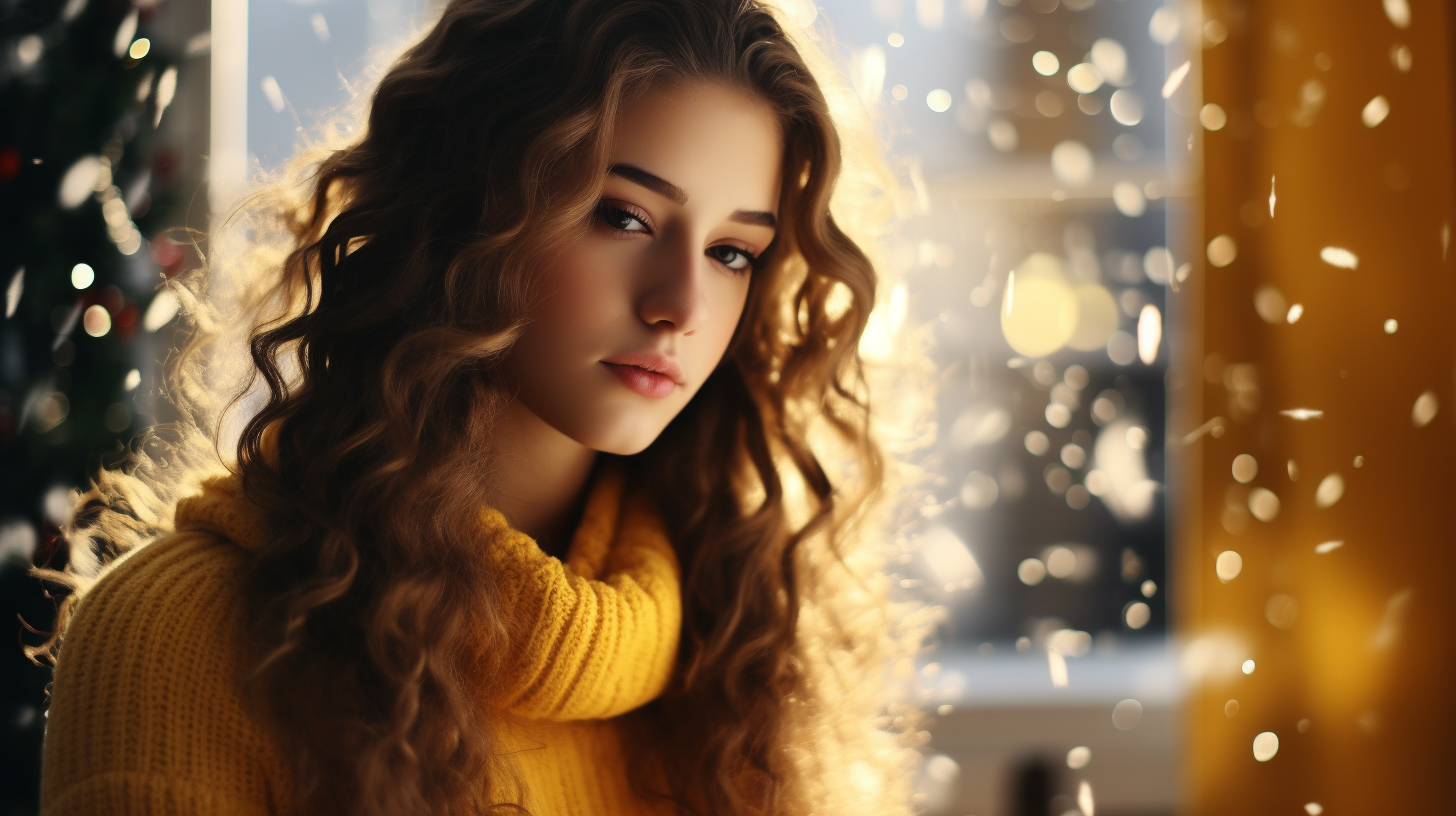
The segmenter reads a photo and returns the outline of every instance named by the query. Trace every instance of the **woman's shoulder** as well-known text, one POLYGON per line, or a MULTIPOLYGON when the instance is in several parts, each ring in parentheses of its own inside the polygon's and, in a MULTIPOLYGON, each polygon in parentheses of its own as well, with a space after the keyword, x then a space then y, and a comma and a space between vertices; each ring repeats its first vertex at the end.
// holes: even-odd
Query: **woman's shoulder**
MULTIPOLYGON (((109 566, 84 593, 64 634, 57 670, 81 659, 91 661, 112 653, 140 648, 150 657, 160 660, 166 653, 158 648, 188 647, 206 652, 217 652, 221 646, 242 647, 240 624, 247 620, 246 574, 253 555, 229 541, 206 532, 174 532, 145 545, 109 566)), ((133 671, 151 671, 156 662, 130 663, 133 671)), ((191 671, 207 667, 190 663, 191 671)))
POLYGON ((115 605, 171 608, 173 603, 187 598, 204 589, 224 593, 217 601, 242 600, 245 574, 254 557, 249 551, 222 536, 201 529, 170 533, 140 547, 109 565, 85 592, 78 609, 75 623, 79 623, 92 607, 115 605))
POLYGON ((242 690, 257 652, 250 647, 249 622, 253 617, 244 587, 252 554, 226 539, 201 530, 167 534, 112 565, 83 596, 65 633, 59 653, 48 719, 43 772, 43 811, 48 814, 78 813, 102 799, 138 796, 148 802, 175 801, 177 813, 202 808, 228 813, 264 808, 288 786, 276 745, 253 715, 242 690))
POLYGON ((236 479, 220 478, 203 482, 199 493, 180 500, 175 509, 176 530, 139 547, 108 565, 83 593, 72 621, 67 625, 60 654, 60 665, 75 661, 77 652, 89 657, 116 650, 125 642, 134 646, 140 640, 189 645, 211 651, 222 645, 242 647, 240 625, 247 617, 247 574, 258 548, 257 513, 234 494, 239 492, 236 479))

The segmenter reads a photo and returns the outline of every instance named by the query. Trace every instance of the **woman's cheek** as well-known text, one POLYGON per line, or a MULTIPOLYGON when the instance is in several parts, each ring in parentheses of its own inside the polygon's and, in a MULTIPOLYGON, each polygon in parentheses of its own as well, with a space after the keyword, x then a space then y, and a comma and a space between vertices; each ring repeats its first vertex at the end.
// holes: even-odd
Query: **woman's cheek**
POLYGON ((710 337, 703 337, 705 349, 710 359, 707 365, 709 373, 719 363, 740 322, 746 303, 750 280, 749 275, 724 276, 723 283, 713 294, 709 324, 710 337))
MULTIPOLYGON (((612 243, 599 240, 587 242, 564 255, 554 271, 550 297, 543 299, 542 307, 551 314, 546 321, 562 330, 576 333, 587 329, 590 325, 603 322, 609 315, 621 311, 621 305, 630 302, 630 281, 625 269, 625 260, 616 248, 592 246, 599 243, 612 243)), ((631 315, 616 315, 618 320, 631 315)))

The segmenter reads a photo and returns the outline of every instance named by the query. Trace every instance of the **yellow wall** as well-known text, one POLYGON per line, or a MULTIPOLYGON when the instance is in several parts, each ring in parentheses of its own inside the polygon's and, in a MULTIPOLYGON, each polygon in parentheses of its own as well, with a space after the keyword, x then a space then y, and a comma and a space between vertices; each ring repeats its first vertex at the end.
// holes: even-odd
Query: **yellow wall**
POLYGON ((1188 705, 1189 814, 1299 814, 1312 801, 1329 814, 1453 812, 1449 765, 1456 711, 1456 476, 1456 265, 1443 250, 1443 229, 1454 229, 1450 7, 1435 0, 1410 0, 1410 27, 1393 25, 1380 0, 1260 0, 1204 3, 1204 15, 1227 28, 1227 39, 1203 50, 1203 101, 1224 108, 1229 123, 1217 132, 1203 131, 1203 236, 1190 250, 1200 255, 1214 235, 1232 236, 1238 257, 1224 269, 1204 263, 1186 297, 1201 298, 1202 352, 1184 355, 1193 403, 1183 432, 1217 416, 1225 418, 1223 435, 1206 434, 1183 448, 1189 511, 1177 536, 1183 599, 1178 622, 1205 674, 1188 705), (1297 322, 1266 323, 1255 310, 1256 291, 1268 285, 1304 311, 1297 322), (1248 514, 1247 493, 1260 486, 1278 495, 1279 515, 1265 523, 1248 514), (1332 507, 1317 507, 1316 489, 1328 474, 1340 474, 1346 490, 1332 507), (1227 549, 1242 555, 1242 573, 1225 584, 1215 574, 1215 556, 1227 549), (1287 630, 1270 623, 1270 598, 1291 597, 1298 610, 1287 630), (1358 256, 1358 269, 1340 269, 1320 260, 1326 246, 1345 247, 1358 256), (1279 752, 1268 762, 1255 761, 1252 742, 1264 730, 1278 734, 1279 752), (1429 390, 1440 404, 1433 422, 1417 428, 1412 405, 1429 390), (1362 109, 1378 94, 1389 100, 1389 117, 1372 128, 1362 123, 1362 109), (1240 453, 1257 459, 1258 475, 1246 486, 1234 481, 1231 464, 1240 453), (1299 421, 1279 413, 1296 407, 1323 410, 1323 417, 1299 421), (1401 72, 1391 49, 1408 47, 1411 69, 1401 72), (1274 218, 1267 212, 1271 175, 1278 195, 1274 218), (1319 555, 1315 545, 1338 539, 1344 546, 1319 555), (1236 665, 1247 657, 1257 664, 1247 676, 1236 665), (1229 699, 1239 701, 1236 716, 1224 713, 1229 699))

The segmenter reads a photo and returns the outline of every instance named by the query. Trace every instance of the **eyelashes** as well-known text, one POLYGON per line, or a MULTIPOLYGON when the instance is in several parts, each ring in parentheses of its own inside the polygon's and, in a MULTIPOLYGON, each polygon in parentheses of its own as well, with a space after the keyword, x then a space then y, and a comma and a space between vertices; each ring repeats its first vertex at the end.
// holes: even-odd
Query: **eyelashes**
POLYGON ((596 218, 610 228, 619 232, 639 232, 651 234, 652 230, 648 225, 648 220, 645 214, 641 214, 630 209, 605 201, 598 203, 596 211, 596 218))
POLYGON ((729 269, 738 273, 759 269, 763 263, 758 257, 731 245, 715 245, 706 251, 709 257, 713 257, 729 269))
MULTIPOLYGON (((617 233, 627 234, 638 233, 652 235, 649 216, 628 205, 604 200, 597 205, 595 219, 609 229, 617 233)), ((733 245, 715 245, 707 249, 705 253, 730 271, 739 274, 762 268, 764 262, 760 257, 733 245)))

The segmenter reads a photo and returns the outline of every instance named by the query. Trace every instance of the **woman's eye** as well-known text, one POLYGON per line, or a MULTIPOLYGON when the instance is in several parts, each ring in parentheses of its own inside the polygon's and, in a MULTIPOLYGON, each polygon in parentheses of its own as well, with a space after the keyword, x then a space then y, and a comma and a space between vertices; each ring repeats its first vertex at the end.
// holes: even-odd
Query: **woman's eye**
POLYGON ((749 271, 755 267, 758 259, 745 251, 730 245, 720 245, 709 248, 708 254, 717 260, 729 269, 738 272, 749 271))
POLYGON ((624 232, 650 232, 643 220, 632 213, 622 208, 603 203, 598 208, 598 217, 608 226, 613 229, 624 232))

